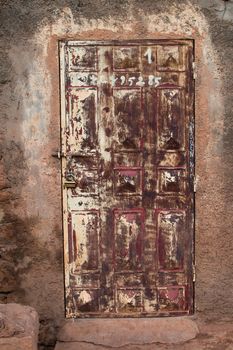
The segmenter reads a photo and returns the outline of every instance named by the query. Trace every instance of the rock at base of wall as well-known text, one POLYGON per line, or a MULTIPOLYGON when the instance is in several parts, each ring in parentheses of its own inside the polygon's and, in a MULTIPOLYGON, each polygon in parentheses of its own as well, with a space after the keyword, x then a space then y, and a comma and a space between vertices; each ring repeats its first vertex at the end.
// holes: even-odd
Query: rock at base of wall
POLYGON ((158 343, 163 344, 179 344, 195 338, 198 333, 198 328, 195 322, 191 319, 187 317, 171 317, 172 318, 136 319, 105 319, 66 321, 59 331, 58 338, 58 342, 55 349, 58 350, 68 349, 73 350, 80 349, 91 349, 96 347, 96 350, 113 346, 117 348, 123 347, 130 344, 136 344, 140 350, 142 346, 158 343))
POLYGON ((11 303, 13 304, 0 304, 0 350, 37 350, 39 325, 39 321, 37 313, 32 307, 11 303))

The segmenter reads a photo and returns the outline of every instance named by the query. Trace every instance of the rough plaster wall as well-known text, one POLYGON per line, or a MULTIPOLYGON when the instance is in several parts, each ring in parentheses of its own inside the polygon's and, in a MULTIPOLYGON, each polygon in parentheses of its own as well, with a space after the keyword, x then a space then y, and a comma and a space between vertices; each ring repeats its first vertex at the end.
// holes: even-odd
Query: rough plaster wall
POLYGON ((0 244, 1 251, 0 264, 0 297, 2 301, 16 301, 34 306, 40 314, 42 325, 41 343, 53 344, 56 327, 64 316, 63 292, 62 238, 60 171, 60 163, 50 155, 59 145, 59 93, 57 40, 62 38, 101 39, 165 38, 174 37, 195 39, 198 74, 196 85, 196 167, 199 180, 196 201, 196 260, 197 264, 196 305, 198 311, 210 318, 233 314, 233 284, 232 271, 233 261, 232 212, 233 120, 232 112, 233 103, 231 99, 233 62, 233 0, 225 2, 221 0, 156 0, 133 1, 112 0, 80 1, 2 0, 0 20, 1 40, 1 74, 0 78, 1 100, 0 199, 1 203, 0 216, 1 221, 0 244))

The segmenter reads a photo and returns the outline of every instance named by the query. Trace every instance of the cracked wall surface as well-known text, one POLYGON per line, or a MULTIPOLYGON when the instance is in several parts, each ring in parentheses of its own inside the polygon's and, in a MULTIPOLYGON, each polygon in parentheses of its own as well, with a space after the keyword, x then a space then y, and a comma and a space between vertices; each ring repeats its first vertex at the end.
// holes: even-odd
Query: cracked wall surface
POLYGON ((195 298, 196 312, 207 317, 216 318, 233 315, 233 285, 232 272, 233 258, 232 217, 233 115, 232 89, 233 53, 233 1, 211 0, 157 0, 125 0, 68 1, 58 0, 50 2, 39 0, 2 0, 0 14, 1 48, 1 67, 0 78, 1 94, 0 200, 1 204, 0 213, 1 226, 0 239, 0 298, 2 302, 18 302, 31 305, 39 312, 41 320, 41 345, 48 346, 54 343, 57 328, 64 317, 63 284, 61 197, 60 162, 52 154, 60 144, 58 39, 126 40, 133 39, 188 38, 194 39, 197 69, 195 109, 196 113, 196 172, 198 176, 198 185, 196 197, 196 231, 195 235, 196 277, 195 298))

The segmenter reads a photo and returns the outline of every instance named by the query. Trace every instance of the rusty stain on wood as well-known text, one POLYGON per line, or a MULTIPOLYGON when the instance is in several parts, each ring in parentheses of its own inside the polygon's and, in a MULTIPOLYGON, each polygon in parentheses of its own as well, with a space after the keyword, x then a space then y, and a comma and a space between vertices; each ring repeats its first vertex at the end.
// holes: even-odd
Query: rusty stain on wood
POLYGON ((62 159, 63 183, 72 182, 72 186, 64 186, 64 218, 66 302, 66 317, 129 317, 163 316, 189 314, 193 312, 193 184, 194 170, 193 117, 193 80, 192 76, 193 44, 191 40, 147 40, 127 42, 79 42, 73 41, 61 42, 62 159))

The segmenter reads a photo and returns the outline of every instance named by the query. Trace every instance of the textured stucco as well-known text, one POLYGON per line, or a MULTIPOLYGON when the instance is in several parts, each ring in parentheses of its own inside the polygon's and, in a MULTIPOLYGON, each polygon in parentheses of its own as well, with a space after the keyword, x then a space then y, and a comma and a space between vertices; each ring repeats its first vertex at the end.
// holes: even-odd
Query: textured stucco
POLYGON ((60 162, 51 155, 60 145, 58 40, 66 38, 77 39, 100 39, 189 38, 194 39, 197 69, 195 108, 196 120, 196 172, 199 178, 196 199, 196 218, 195 249, 197 268, 195 294, 196 311, 209 318, 230 317, 233 312, 233 280, 232 276, 233 258, 232 212, 233 122, 232 78, 233 64, 233 1, 209 0, 176 1, 172 0, 134 0, 130 1, 112 0, 80 1, 2 0, 0 13, 1 67, 0 77, 1 97, 0 199, 1 205, 0 216, 1 222, 0 245, 1 252, 0 263, 0 297, 3 302, 15 301, 31 305, 40 313, 42 327, 41 342, 47 345, 53 343, 57 327, 64 316, 63 288, 61 195, 60 162))

